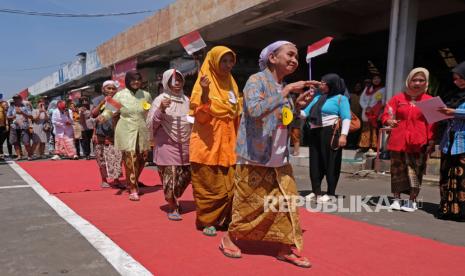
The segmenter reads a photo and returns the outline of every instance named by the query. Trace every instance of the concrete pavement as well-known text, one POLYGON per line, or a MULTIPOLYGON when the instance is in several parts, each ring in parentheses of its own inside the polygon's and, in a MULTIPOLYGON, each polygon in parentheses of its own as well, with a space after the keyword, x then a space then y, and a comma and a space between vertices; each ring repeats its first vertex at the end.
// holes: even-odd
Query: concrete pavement
POLYGON ((3 220, 0 224, 1 241, 0 252, 0 275, 119 275, 116 271, 81 234, 64 220, 29 187, 22 187, 28 184, 4 162, 0 162, 0 216, 3 220))
MULTIPOLYGON (((0 275, 117 275, 118 273, 102 255, 77 231, 64 220, 36 194, 8 164, 0 162, 0 214, 2 221, 0 228, 2 246, 0 248, 0 275)), ((425 182, 419 195, 422 202, 421 209, 413 213, 381 211, 376 213, 366 211, 351 213, 332 213, 335 215, 439 241, 454 245, 465 246, 465 223, 438 220, 434 216, 439 200, 439 191, 436 182, 425 182)), ((350 195, 373 196, 375 200, 381 196, 390 195, 390 180, 388 176, 377 174, 370 174, 366 177, 354 176, 350 174, 342 174, 337 190, 338 194, 344 196, 343 205, 349 206, 350 195)), ((304 195, 310 193, 310 185, 308 167, 302 166, 294 166, 294 172, 299 191, 304 195)), ((147 167, 146 169, 155 171, 157 167, 147 167)), ((327 189, 324 183, 323 190, 327 189)))

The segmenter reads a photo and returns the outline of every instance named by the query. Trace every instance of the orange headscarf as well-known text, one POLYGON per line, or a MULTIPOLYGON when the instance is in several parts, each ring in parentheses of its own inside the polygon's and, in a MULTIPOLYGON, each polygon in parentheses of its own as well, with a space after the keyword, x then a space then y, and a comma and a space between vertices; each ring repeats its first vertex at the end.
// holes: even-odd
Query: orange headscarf
POLYGON ((224 46, 216 46, 209 51, 201 67, 199 75, 194 85, 191 96, 190 103, 190 115, 194 115, 196 109, 201 106, 201 101, 202 89, 200 83, 200 79, 202 75, 207 75, 210 81, 209 92, 210 105, 209 112, 212 116, 222 118, 235 118, 240 114, 241 108, 237 84, 230 72, 226 77, 218 73, 220 69, 220 60, 225 54, 230 53, 234 56, 234 60, 236 60, 236 55, 232 50, 224 46), (230 93, 233 93, 235 98, 236 103, 230 102, 230 93))

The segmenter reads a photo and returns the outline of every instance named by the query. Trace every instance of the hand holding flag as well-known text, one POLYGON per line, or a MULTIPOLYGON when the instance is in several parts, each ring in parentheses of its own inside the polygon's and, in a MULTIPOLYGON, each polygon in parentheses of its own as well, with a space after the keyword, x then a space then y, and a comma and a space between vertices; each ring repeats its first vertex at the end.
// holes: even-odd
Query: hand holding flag
POLYGON ((105 97, 104 111, 102 113, 102 117, 106 120, 110 119, 111 117, 121 109, 122 105, 111 97, 110 96, 106 96, 108 97, 105 97))

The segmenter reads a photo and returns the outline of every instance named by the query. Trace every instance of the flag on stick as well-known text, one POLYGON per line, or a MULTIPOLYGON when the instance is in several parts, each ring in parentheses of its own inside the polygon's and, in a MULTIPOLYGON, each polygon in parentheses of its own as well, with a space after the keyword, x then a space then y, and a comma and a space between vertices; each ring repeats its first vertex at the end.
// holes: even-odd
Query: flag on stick
POLYGON ((68 97, 70 101, 71 100, 73 101, 81 98, 81 91, 73 91, 75 92, 71 92, 68 97))
POLYGON ((312 80, 311 59, 314 57, 327 53, 330 44, 333 39, 333 37, 328 36, 308 46, 307 50, 306 61, 308 63, 309 69, 309 80, 312 80))
POLYGON ((105 97, 105 109, 109 110, 113 113, 117 112, 122 106, 122 105, 111 97, 110 96, 106 96, 108 97, 105 97))
POLYGON ((29 95, 29 92, 27 88, 22 91, 17 94, 24 100, 27 100, 29 95))
POLYGON ((206 44, 198 31, 194 31, 180 38, 179 40, 182 45, 188 54, 191 55, 196 52, 206 47, 206 44))
POLYGON ((328 36, 319 41, 316 42, 308 46, 306 59, 307 63, 309 63, 311 58, 327 53, 330 44, 333 39, 334 38, 328 36))

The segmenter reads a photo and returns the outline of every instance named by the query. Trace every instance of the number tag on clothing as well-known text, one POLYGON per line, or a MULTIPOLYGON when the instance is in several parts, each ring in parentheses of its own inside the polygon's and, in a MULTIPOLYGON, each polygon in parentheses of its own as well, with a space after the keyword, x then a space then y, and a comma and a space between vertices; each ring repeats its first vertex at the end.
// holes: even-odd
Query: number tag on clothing
POLYGON ((381 101, 383 99, 383 95, 382 92, 379 91, 375 93, 374 97, 376 101, 381 101))
POLYGON ((149 110, 151 108, 151 104, 146 101, 143 101, 142 104, 142 108, 145 110, 149 110))
POLYGON ((186 121, 190 123, 190 124, 194 124, 195 120, 195 118, 189 115, 186 115, 186 121))
POLYGON ((283 125, 287 126, 288 125, 292 122, 293 118, 293 114, 291 109, 289 107, 285 106, 282 109, 282 119, 283 125))
POLYGON ((229 91, 228 95, 229 99, 229 102, 232 104, 236 104, 237 102, 236 96, 235 95, 233 91, 229 91))

